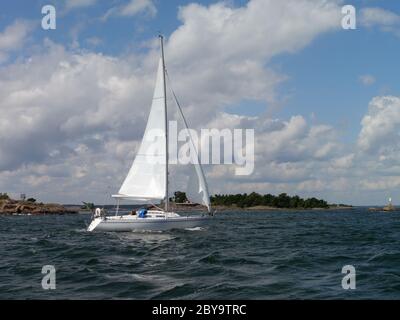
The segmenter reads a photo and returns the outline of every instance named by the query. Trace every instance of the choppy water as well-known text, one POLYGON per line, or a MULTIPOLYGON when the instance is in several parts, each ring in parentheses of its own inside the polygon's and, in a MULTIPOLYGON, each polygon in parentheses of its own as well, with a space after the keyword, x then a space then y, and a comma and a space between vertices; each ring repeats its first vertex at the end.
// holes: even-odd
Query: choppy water
POLYGON ((34 216, 0 217, 0 299, 112 299, 335 299, 362 299, 366 298, 387 299, 400 298, 400 213, 371 213, 361 208, 353 211, 265 212, 240 213, 236 212, 221 213, 206 229, 183 230, 159 233, 86 233, 85 224, 89 219, 88 215, 68 216, 34 216), (43 265, 55 265, 57 290, 44 291, 41 286, 43 265), (357 272, 355 291, 342 290, 342 267, 347 264, 354 265, 357 272))

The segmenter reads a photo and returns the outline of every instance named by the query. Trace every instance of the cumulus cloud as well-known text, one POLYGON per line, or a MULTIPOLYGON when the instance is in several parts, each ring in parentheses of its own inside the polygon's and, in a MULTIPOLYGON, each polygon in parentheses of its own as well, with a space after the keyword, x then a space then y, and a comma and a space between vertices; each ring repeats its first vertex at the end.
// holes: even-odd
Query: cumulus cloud
MULTIPOLYGON (((56 157, 61 159, 75 153, 74 145, 83 141, 95 149, 104 142, 100 141, 110 132, 110 128, 121 128, 114 134, 123 140, 126 136, 137 137, 145 116, 140 107, 133 113, 130 109, 133 103, 140 106, 145 104, 141 97, 145 96, 146 90, 147 75, 139 74, 126 62, 113 58, 91 53, 81 54, 72 54, 60 46, 47 41, 45 53, 33 56, 29 60, 4 67, 0 79, 0 107, 3 115, 0 121, 0 147, 1 153, 0 170, 11 170, 30 163, 38 163, 56 157), (134 117, 130 118, 125 117, 129 110, 134 117)), ((149 89, 148 97, 152 96, 149 89)))
POLYGON ((400 98, 393 96, 384 96, 380 97, 375 97, 371 102, 367 113, 361 121, 362 128, 358 140, 358 144, 361 150, 367 152, 384 153, 399 147, 398 139, 400 130, 400 98))
MULTIPOLYGON (((41 52, 24 61, 19 61, 3 68, 0 78, 0 108, 2 112, 0 131, 0 165, 2 188, 11 187, 16 191, 48 190, 56 198, 58 188, 53 185, 60 185, 60 196, 72 200, 82 194, 82 187, 105 195, 108 184, 115 191, 129 167, 143 131, 154 84, 154 78, 159 52, 157 43, 148 54, 114 57, 88 52, 73 52, 49 41, 45 41, 41 52), (71 190, 70 195, 64 191, 71 190)), ((293 53, 308 45, 318 35, 336 29, 340 24, 340 11, 336 4, 324 1, 292 0, 282 2, 253 0, 243 7, 236 7, 221 3, 205 6, 192 4, 181 8, 179 15, 182 24, 166 41, 167 62, 174 86, 180 96, 190 123, 197 128, 243 126, 248 128, 259 127, 260 144, 269 139, 267 152, 260 147, 260 163, 274 158, 268 152, 276 156, 271 172, 287 171, 286 181, 300 179, 305 172, 300 163, 310 157, 320 162, 332 153, 331 129, 325 126, 310 127, 302 117, 294 117, 286 122, 263 117, 256 119, 231 116, 221 113, 225 106, 245 99, 269 102, 274 101, 274 88, 286 78, 266 66, 271 58, 281 53, 293 53), (327 136, 327 142, 318 147, 317 136, 327 136), (290 142, 290 138, 296 139, 298 146, 290 142)), ((148 1, 133 1, 119 13, 132 14, 150 6, 148 1)), ((256 181, 263 178, 261 174, 250 179, 256 181)), ((214 186, 222 185, 223 180, 219 179, 214 186)))
POLYGON ((384 178, 364 179, 360 181, 360 186, 363 190, 370 191, 382 191, 395 188, 399 188, 400 186, 400 177, 382 177, 384 178))
POLYGON ((155 17, 157 13, 157 9, 152 0, 130 0, 128 3, 114 7, 108 10, 106 14, 101 19, 106 20, 111 16, 121 16, 130 17, 135 16, 139 14, 145 14, 151 17, 155 17))
MULTIPOLYGON (((305 180, 318 179, 321 174, 320 168, 334 167, 334 161, 336 170, 332 169, 332 174, 343 174, 339 170, 350 166, 352 160, 350 156, 344 157, 342 147, 338 140, 338 134, 333 127, 319 124, 315 125, 310 124, 301 116, 294 116, 287 120, 274 119, 264 115, 253 117, 241 116, 222 112, 217 114, 205 127, 220 129, 254 129, 255 143, 254 147, 255 171, 249 176, 239 176, 235 175, 236 164, 211 167, 209 173, 211 189, 215 192, 224 192, 227 182, 234 181, 238 184, 264 185, 266 181, 273 183, 299 183, 305 180)), ((286 190, 293 190, 293 185, 286 190)), ((245 150, 240 150, 247 156, 245 150)), ((321 176, 326 176, 325 172, 321 176)))
MULTIPOLYGON (((227 106, 245 101, 264 102, 266 107, 277 100, 276 89, 286 78, 269 64, 272 58, 283 53, 294 53, 304 48, 320 35, 340 28, 341 13, 336 1, 318 1, 304 0, 272 1, 251 0, 243 7, 236 7, 226 2, 206 6, 191 4, 180 9, 179 16, 181 24, 166 40, 166 54, 168 71, 192 128, 254 128, 256 138, 255 153, 255 170, 252 176, 239 177, 234 175, 234 166, 210 166, 206 168, 210 179, 211 192, 240 192, 253 191, 277 193, 284 192, 326 196, 347 199, 349 189, 354 190, 362 173, 355 163, 363 169, 372 167, 367 160, 361 167, 359 151, 370 152, 396 131, 398 97, 378 97, 371 102, 370 110, 363 120, 361 133, 357 145, 349 151, 339 140, 337 130, 330 125, 310 123, 302 116, 296 114, 288 119, 274 119, 264 114, 256 117, 229 114, 224 111, 227 106), (390 133, 380 132, 379 122, 392 121, 390 133)), ((72 202, 87 200, 103 202, 105 195, 116 191, 128 170, 140 142, 148 114, 159 53, 157 41, 151 43, 149 52, 119 56, 109 56, 87 51, 71 51, 46 39, 41 51, 26 59, 1 67, 0 80, 0 189, 16 193, 24 192, 45 200, 72 202)), ((386 163, 394 162, 393 154, 384 153, 386 163)), ((134 14, 135 9, 133 5, 126 13, 134 14)))
POLYGON ((212 168, 209 175, 216 192, 223 192, 227 189, 238 192, 253 191, 277 193, 282 192, 297 193, 310 196, 320 195, 328 199, 335 199, 344 202, 354 202, 356 198, 358 203, 371 204, 382 203, 389 196, 394 194, 399 185, 399 174, 400 170, 399 159, 400 145, 398 141, 400 130, 400 97, 390 96, 378 96, 371 100, 368 111, 362 120, 359 137, 355 144, 344 145, 339 138, 339 132, 333 127, 321 124, 310 124, 301 116, 294 116, 286 121, 261 116, 252 118, 234 115, 221 115, 222 119, 216 118, 213 123, 221 123, 229 128, 229 120, 232 127, 251 127, 256 129, 256 169, 251 176, 241 177, 235 176, 232 167, 226 166, 212 168))
MULTIPOLYGON (((184 102, 191 106, 196 105, 205 118, 207 114, 212 115, 216 107, 230 105, 242 100, 261 101, 271 104, 276 103, 275 89, 287 76, 277 73, 266 65, 272 57, 284 53, 293 53, 305 47, 319 35, 340 28, 340 9, 334 2, 320 1, 274 1, 252 0, 243 7, 230 6, 226 1, 207 6, 191 4, 180 9, 179 18, 182 23, 176 31, 171 34, 166 45, 166 57, 173 79, 181 79, 175 86, 178 92, 185 92, 184 102), (207 92, 209 99, 205 100, 199 92, 207 92)), ((152 59, 159 54, 156 52, 148 57, 152 59)))
POLYGON ((35 26, 30 22, 22 20, 16 20, 15 22, 5 28, 0 34, 0 63, 4 62, 8 59, 8 55, 12 52, 16 50, 21 48, 24 44, 31 30, 35 26))
POLYGON ((305 160, 313 160, 324 159, 332 156, 336 146, 336 135, 335 131, 332 127, 324 125, 319 125, 309 126, 306 121, 302 116, 294 116, 288 121, 268 120, 262 120, 263 123, 254 124, 256 129, 261 132, 258 136, 257 146, 262 152, 263 158, 283 162, 297 162, 305 160))

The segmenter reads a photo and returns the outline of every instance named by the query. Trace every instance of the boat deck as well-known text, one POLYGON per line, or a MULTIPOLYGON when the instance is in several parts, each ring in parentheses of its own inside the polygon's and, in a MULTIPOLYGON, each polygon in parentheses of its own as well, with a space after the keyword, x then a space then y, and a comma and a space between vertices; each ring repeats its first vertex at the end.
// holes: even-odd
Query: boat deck
POLYGON ((167 212, 152 210, 149 210, 144 218, 139 217, 137 214, 128 214, 124 215, 108 216, 105 218, 108 220, 133 220, 154 219, 158 219, 165 218, 163 219, 174 218, 180 218, 181 216, 176 213, 172 212, 167 212))

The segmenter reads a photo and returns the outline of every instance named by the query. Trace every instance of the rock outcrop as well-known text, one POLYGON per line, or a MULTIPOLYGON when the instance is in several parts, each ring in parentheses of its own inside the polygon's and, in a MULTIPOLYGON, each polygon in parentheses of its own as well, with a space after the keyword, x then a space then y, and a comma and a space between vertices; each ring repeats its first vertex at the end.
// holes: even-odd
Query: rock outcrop
POLYGON ((76 210, 71 208, 67 208, 59 204, 49 204, 37 203, 25 201, 20 201, 9 199, 0 200, 0 215, 30 214, 33 215, 56 214, 75 214, 79 212, 76 210))

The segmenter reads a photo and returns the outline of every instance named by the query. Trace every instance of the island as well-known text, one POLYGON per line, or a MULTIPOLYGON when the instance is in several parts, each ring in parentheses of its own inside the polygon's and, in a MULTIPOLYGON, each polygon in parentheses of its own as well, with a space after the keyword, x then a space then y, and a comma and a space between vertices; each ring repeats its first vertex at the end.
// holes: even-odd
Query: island
POLYGON ((5 193, 0 193, 0 215, 35 215, 58 214, 77 214, 78 210, 71 208, 58 204, 53 204, 37 203, 36 199, 30 198, 26 200, 16 200, 12 199, 5 193))
MULTIPOLYGON (((252 211, 285 210, 318 210, 341 209, 352 209, 352 205, 338 204, 328 204, 328 202, 324 200, 315 198, 315 197, 304 199, 296 195, 294 196, 290 196, 286 193, 282 193, 277 196, 270 194, 262 195, 253 191, 252 193, 236 194, 218 194, 210 197, 210 201, 213 209, 218 211, 229 210, 252 211)), ((170 198, 171 205, 170 206, 171 210, 180 211, 204 210, 204 206, 194 203, 189 201, 185 192, 180 191, 176 191, 173 197, 170 198)))
MULTIPOLYGON (((212 209, 218 211, 261 211, 294 210, 298 211, 309 210, 321 210, 352 209, 352 206, 341 204, 329 204, 324 200, 313 198, 304 199, 296 195, 291 197, 285 193, 276 196, 269 194, 262 195, 255 192, 248 194, 218 194, 210 197, 212 209)), ((33 215, 90 213, 94 211, 95 207, 94 203, 84 202, 82 206, 68 206, 57 204, 50 204, 38 203, 35 199, 31 198, 20 200, 11 199, 6 193, 0 193, 0 215, 33 215)), ((169 209, 174 212, 197 211, 205 211, 205 206, 190 201, 185 192, 179 191, 175 191, 173 197, 169 198, 170 202, 169 209)), ((163 208, 164 204, 162 203, 156 206, 153 205, 147 206, 147 209, 156 209, 163 208)))

